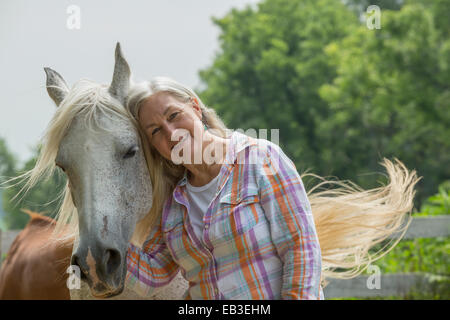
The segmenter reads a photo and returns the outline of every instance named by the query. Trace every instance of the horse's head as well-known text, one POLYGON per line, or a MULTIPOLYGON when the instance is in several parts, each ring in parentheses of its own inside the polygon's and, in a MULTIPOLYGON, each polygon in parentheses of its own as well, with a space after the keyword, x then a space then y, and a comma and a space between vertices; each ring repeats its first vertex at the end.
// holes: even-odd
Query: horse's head
POLYGON ((130 68, 122 55, 119 44, 116 48, 114 76, 110 86, 104 86, 81 80, 70 90, 61 76, 47 67, 47 91, 58 107, 57 111, 49 130, 49 135, 59 136, 54 140, 59 142, 55 159, 56 164, 64 170, 68 178, 68 187, 66 197, 72 200, 78 219, 78 237, 72 255, 71 264, 79 266, 82 280, 87 281, 95 297, 107 297, 119 294, 123 291, 126 272, 126 257, 127 247, 138 221, 150 211, 152 190, 149 174, 136 124, 129 118, 124 105, 127 97, 130 78, 130 68))

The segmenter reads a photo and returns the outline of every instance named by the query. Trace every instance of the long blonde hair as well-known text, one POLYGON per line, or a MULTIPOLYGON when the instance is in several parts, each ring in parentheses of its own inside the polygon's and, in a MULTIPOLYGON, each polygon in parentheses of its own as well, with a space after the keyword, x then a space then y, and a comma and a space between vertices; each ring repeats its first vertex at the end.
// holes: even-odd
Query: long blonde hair
MULTIPOLYGON (((173 190, 176 184, 183 176, 185 172, 185 168, 181 165, 176 165, 162 157, 150 144, 144 132, 140 128, 139 133, 144 145, 144 151, 151 180, 153 189, 152 208, 150 212, 138 225, 133 236, 137 242, 142 242, 150 229, 160 219, 162 212, 164 203, 173 190)), ((139 111, 143 102, 152 95, 161 92, 166 92, 185 104, 193 98, 197 100, 202 113, 202 122, 207 126, 211 133, 224 137, 228 135, 228 130, 222 121, 216 113, 214 109, 205 106, 201 100, 193 90, 169 78, 163 77, 156 77, 149 82, 133 83, 130 86, 129 96, 127 106, 128 111, 133 117, 135 122, 139 122, 139 111)))
MULTIPOLYGON (((346 279, 355 277, 365 270, 369 264, 385 255, 401 240, 411 221, 410 211, 413 209, 414 187, 419 180, 415 171, 410 172, 398 159, 395 164, 385 158, 381 164, 386 168, 390 181, 388 185, 366 191, 351 182, 328 180, 317 175, 307 173, 301 174, 301 178, 312 177, 321 181, 307 192, 314 218, 322 254, 322 285, 326 286, 328 278, 339 278, 346 279), (394 237, 378 251, 371 254, 370 249, 397 233, 398 237, 394 237)), ((131 85, 127 107, 137 123, 142 102, 157 92, 166 92, 186 103, 191 98, 196 98, 202 111, 204 122, 211 128, 215 129, 224 138, 229 131, 214 110, 205 106, 193 90, 169 78, 158 77, 151 81, 131 85)), ((155 217, 160 218, 164 203, 184 173, 184 167, 175 165, 165 159, 155 150, 148 146, 146 156, 153 185, 153 206, 148 218, 148 222, 141 225, 149 228, 155 217)), ((149 146, 146 136, 141 129, 140 133, 145 145, 149 146)), ((140 234, 141 238, 145 236, 144 227, 140 234)))

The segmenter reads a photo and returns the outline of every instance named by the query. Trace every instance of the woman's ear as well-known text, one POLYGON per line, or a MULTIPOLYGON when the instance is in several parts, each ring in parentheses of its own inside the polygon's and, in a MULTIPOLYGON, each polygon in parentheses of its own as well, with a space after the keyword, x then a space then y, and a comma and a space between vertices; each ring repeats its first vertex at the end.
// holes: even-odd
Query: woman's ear
POLYGON ((199 107, 198 99, 194 98, 196 97, 191 97, 190 99, 190 103, 195 113, 199 116, 200 120, 202 120, 202 111, 200 105, 199 107))
POLYGON ((198 101, 195 97, 190 97, 189 100, 191 104, 195 109, 195 107, 199 109, 200 109, 198 101))

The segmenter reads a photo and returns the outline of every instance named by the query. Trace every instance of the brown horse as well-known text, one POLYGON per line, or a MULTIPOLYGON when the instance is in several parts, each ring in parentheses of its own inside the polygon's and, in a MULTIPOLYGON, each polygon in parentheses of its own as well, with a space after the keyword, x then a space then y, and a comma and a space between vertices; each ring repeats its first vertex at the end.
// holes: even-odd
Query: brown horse
POLYGON ((28 300, 41 299, 50 299, 55 300, 66 299, 70 299, 70 293, 66 283, 69 275, 66 271, 70 264, 70 260, 72 252, 73 240, 69 240, 63 243, 49 240, 55 227, 56 221, 50 218, 28 210, 22 210, 29 215, 31 219, 26 226, 18 235, 13 242, 0 270, 0 299, 28 300))
MULTIPOLYGON (((86 283, 82 282, 80 288, 70 291, 67 286, 67 280, 69 276, 67 272, 70 262, 74 240, 68 240, 63 243, 53 240, 51 236, 57 222, 49 217, 27 210, 22 210, 29 215, 31 219, 24 229, 18 234, 12 244, 5 260, 0 270, 0 300, 59 300, 68 299, 97 300, 91 294, 89 288, 86 283)), ((177 278, 165 287, 155 291, 154 295, 144 298, 150 299, 164 300, 181 299, 182 295, 187 288, 180 273, 177 278)), ((139 300, 143 298, 126 287, 122 294, 115 296, 113 300, 139 300)))

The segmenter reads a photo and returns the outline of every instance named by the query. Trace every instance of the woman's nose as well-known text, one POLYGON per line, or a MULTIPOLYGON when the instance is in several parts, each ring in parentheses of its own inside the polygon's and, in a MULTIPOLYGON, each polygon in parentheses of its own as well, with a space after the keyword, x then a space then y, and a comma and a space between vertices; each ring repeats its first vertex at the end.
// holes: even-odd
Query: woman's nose
POLYGON ((174 138, 174 133, 176 132, 176 128, 172 124, 168 123, 170 124, 166 124, 164 129, 166 136, 167 141, 171 142, 174 138))

